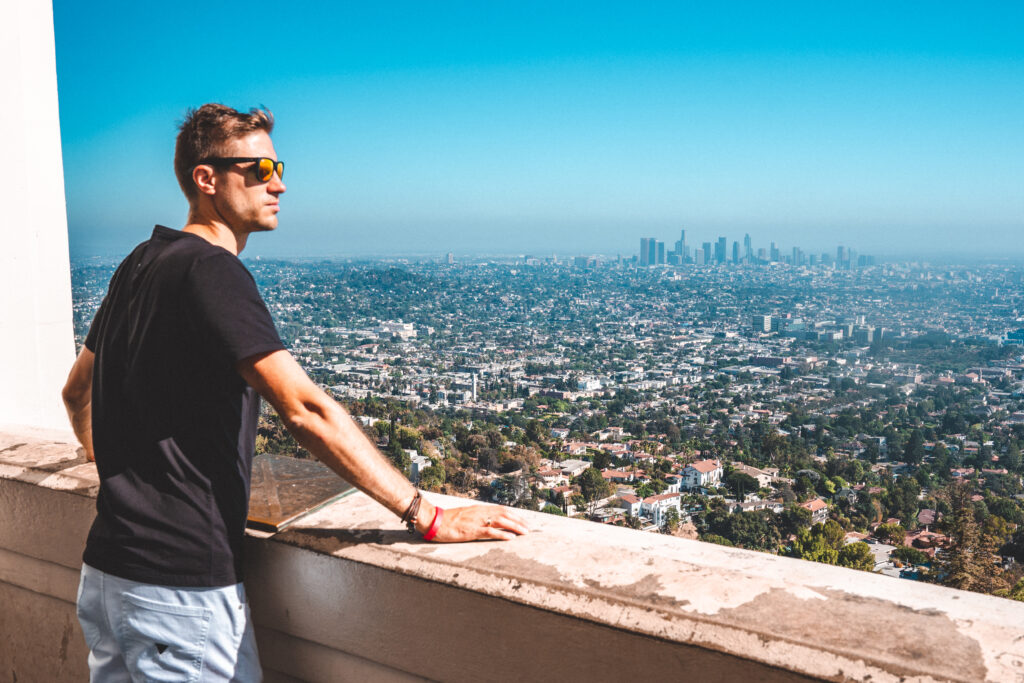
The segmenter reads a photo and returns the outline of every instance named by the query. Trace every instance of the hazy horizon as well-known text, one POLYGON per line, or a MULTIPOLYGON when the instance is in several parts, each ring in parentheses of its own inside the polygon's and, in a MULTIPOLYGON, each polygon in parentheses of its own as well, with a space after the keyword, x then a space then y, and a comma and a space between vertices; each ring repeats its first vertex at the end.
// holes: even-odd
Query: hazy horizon
POLYGON ((148 235, 154 222, 180 228, 187 208, 172 172, 174 136, 185 109, 213 100, 243 109, 265 104, 276 114, 275 147, 287 167, 279 230, 253 239, 245 255, 359 257, 400 253, 636 254, 641 237, 656 237, 670 248, 684 227, 691 246, 726 236, 730 245, 749 232, 755 246, 832 253, 841 244, 877 257, 959 255, 965 258, 1024 256, 1024 86, 1024 7, 1005 3, 829 6, 818 3, 708 5, 579 3, 324 5, 203 6, 201 23, 188 7, 115 2, 98 7, 55 0, 54 18, 69 235, 73 255, 123 254, 148 235))

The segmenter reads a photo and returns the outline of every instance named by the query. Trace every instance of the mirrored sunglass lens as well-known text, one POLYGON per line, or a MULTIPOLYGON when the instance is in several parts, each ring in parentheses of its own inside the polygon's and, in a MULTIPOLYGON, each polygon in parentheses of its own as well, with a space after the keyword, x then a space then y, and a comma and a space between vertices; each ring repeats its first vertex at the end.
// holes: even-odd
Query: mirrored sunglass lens
POLYGON ((278 161, 276 165, 276 169, 279 179, 283 179, 284 166, 284 162, 278 161))
POLYGON ((263 158, 258 161, 258 177, 260 181, 265 181, 269 180, 274 170, 274 163, 271 159, 263 158))

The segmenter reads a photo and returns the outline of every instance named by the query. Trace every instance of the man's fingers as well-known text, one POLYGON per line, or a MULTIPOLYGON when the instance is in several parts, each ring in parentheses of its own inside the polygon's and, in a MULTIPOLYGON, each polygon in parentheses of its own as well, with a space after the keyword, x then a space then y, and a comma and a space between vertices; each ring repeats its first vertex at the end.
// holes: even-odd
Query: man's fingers
POLYGON ((504 515, 492 522, 492 526, 510 531, 517 535, 527 534, 529 530, 525 523, 520 518, 509 515, 504 515))
POLYGON ((516 537, 516 533, 492 526, 492 527, 484 527, 484 534, 483 538, 489 538, 497 540, 510 540, 516 537))

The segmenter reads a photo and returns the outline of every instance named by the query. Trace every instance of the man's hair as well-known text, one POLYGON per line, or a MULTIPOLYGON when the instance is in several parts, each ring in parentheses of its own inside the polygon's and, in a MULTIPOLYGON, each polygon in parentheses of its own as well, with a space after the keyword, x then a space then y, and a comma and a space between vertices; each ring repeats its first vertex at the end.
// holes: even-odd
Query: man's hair
POLYGON ((233 139, 261 130, 269 134, 273 131, 274 119, 272 113, 264 108, 251 108, 247 114, 221 104, 207 103, 196 109, 188 109, 176 141, 174 168, 180 187, 191 205, 198 198, 198 191, 192 178, 192 169, 203 159, 226 155, 225 146, 233 139))

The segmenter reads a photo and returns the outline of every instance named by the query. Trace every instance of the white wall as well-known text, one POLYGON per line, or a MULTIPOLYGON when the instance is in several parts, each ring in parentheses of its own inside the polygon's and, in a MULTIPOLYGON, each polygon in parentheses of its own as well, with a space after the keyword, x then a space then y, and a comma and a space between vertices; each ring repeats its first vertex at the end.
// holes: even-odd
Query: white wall
POLYGON ((0 424, 16 424, 68 429, 59 392, 74 356, 68 243, 59 122, 52 7, 49 1, 15 1, 3 4, 3 18, 0 22, 0 76, 0 130, 4 132, 0 219, 0 385, 0 424))

